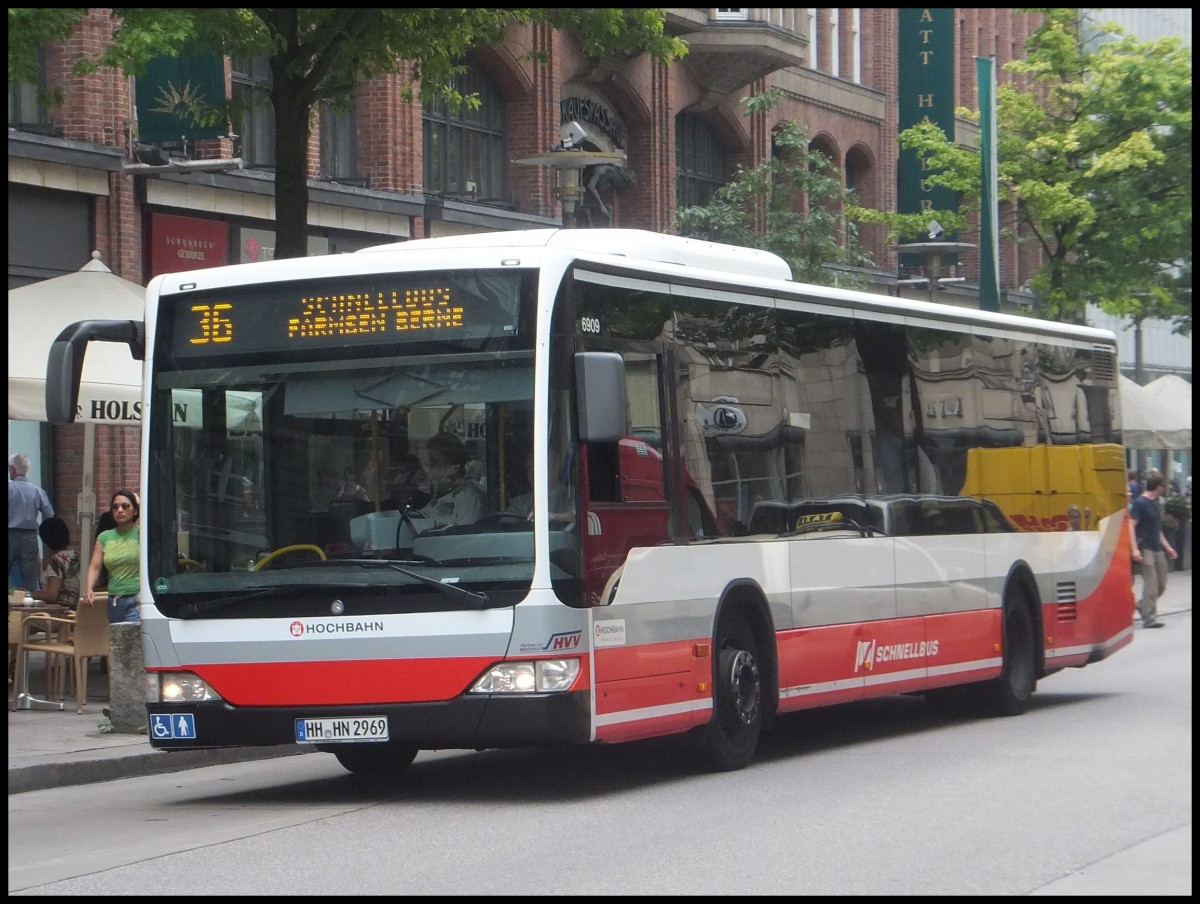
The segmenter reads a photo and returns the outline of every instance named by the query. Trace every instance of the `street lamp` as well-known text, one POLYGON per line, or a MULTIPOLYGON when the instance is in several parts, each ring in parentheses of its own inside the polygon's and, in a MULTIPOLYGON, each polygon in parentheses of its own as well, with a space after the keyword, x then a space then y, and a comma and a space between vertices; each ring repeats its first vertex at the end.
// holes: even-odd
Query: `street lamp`
POLYGON ((900 254, 916 253, 922 255, 929 288, 929 301, 936 303, 936 291, 940 283, 953 281, 960 282, 965 281, 960 277, 939 278, 942 259, 945 255, 961 253, 977 248, 976 244, 943 240, 944 230, 935 219, 929 223, 929 241, 907 243, 897 245, 897 249, 900 254))
POLYGON ((532 156, 513 160, 514 164, 546 166, 560 171, 558 196, 562 205, 564 227, 572 220, 577 204, 582 200, 584 192, 581 175, 585 168, 601 164, 626 165, 626 156, 623 152, 594 150, 586 150, 581 146, 587 142, 595 146, 585 128, 575 120, 563 125, 560 130, 560 144, 556 147, 532 156))

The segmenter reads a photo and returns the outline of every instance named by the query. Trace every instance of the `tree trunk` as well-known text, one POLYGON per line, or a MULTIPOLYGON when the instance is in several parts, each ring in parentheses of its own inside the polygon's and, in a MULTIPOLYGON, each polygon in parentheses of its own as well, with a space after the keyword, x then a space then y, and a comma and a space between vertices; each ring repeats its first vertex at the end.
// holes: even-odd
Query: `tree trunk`
POLYGON ((303 257, 307 254, 308 167, 307 162, 311 101, 301 78, 290 78, 278 71, 273 73, 272 99, 276 131, 275 209, 276 227, 275 259, 303 257))

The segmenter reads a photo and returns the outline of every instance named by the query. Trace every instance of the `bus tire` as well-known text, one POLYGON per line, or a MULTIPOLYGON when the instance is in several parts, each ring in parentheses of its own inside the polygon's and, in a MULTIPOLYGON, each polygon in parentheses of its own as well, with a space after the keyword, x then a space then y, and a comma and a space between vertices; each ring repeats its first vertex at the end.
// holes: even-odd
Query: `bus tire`
POLYGON ((733 618, 722 622, 716 638, 713 689, 713 717, 706 729, 705 752, 708 763, 716 771, 731 771, 747 767, 753 760, 762 728, 764 688, 757 641, 745 619, 733 618))
POLYGON ((355 775, 383 778, 399 775, 412 763, 419 750, 416 746, 385 743, 365 743, 363 744, 346 744, 324 749, 333 753, 341 765, 348 771, 355 775))
POLYGON ((1000 677, 981 686, 983 704, 991 714, 1001 716, 1021 715, 1025 710, 1037 686, 1037 655, 1033 620, 1028 602, 1023 592, 1015 592, 1009 596, 1004 605, 1002 651, 1002 671, 1000 677))

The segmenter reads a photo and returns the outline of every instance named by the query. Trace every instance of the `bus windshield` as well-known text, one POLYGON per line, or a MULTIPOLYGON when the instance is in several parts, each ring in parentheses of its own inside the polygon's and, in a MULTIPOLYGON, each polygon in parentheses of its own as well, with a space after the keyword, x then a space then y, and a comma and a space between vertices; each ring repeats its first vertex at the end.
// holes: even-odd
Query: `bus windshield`
MULTIPOLYGON (((180 344, 193 311, 213 306, 216 300, 192 295, 163 299, 153 387, 149 476, 158 504, 146 527, 150 580, 159 609, 173 617, 279 617, 282 598, 296 615, 305 614, 307 597, 316 611, 327 613, 332 598, 357 594, 355 610, 380 612, 512 604, 528 591, 534 570, 533 524, 516 511, 530 492, 528 461, 533 445, 532 279, 515 274, 472 281, 467 320, 490 304, 504 312, 475 317, 462 336, 433 327, 426 336, 359 340, 359 349, 347 349, 345 339, 293 348, 272 340, 268 315, 258 311, 262 339, 200 351, 180 344)), ((236 315, 243 300, 223 291, 220 300, 236 315)), ((456 300, 464 296, 468 279, 455 283, 456 300)))

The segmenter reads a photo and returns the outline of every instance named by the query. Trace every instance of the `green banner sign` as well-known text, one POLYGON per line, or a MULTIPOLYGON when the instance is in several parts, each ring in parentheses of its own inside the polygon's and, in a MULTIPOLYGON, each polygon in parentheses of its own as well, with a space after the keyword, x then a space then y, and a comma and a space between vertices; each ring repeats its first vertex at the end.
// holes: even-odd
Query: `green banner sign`
POLYGON ((181 58, 159 57, 148 64, 146 73, 137 79, 136 96, 138 119, 138 140, 148 143, 219 137, 227 134, 225 115, 212 116, 225 102, 223 59, 215 53, 181 58))
MULTIPOLYGON (((955 53, 955 9, 904 8, 899 10, 899 76, 898 129, 902 131, 921 122, 929 121, 939 126, 952 141, 955 137, 954 99, 955 53)), ((898 160, 898 212, 913 213, 935 209, 957 210, 956 195, 951 189, 929 187, 924 180, 930 173, 914 151, 902 150, 898 160)))
POLYGON ((980 288, 979 301, 981 310, 999 311, 999 254, 998 199, 997 122, 995 60, 977 57, 976 62, 980 113, 981 138, 980 147, 981 158, 980 269, 980 288))

